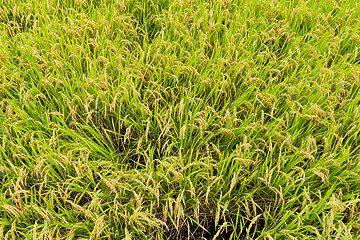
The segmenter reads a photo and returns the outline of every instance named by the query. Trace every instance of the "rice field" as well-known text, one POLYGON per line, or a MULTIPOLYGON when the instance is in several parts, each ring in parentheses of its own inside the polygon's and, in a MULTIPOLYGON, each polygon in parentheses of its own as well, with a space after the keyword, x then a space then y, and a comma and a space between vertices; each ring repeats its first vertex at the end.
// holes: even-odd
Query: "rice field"
POLYGON ((173 0, 0 0, 0 239, 121 239, 188 240, 253 239, 360 239, 360 6, 356 0, 173 0))

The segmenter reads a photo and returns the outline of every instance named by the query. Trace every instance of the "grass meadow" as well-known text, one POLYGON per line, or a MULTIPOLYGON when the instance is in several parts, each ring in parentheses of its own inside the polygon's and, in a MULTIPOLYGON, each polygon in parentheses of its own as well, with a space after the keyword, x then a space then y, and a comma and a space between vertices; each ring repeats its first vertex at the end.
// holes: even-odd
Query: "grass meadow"
POLYGON ((188 240, 253 239, 360 239, 360 4, 355 0, 115 0, 0 0, 0 239, 121 239, 188 240))

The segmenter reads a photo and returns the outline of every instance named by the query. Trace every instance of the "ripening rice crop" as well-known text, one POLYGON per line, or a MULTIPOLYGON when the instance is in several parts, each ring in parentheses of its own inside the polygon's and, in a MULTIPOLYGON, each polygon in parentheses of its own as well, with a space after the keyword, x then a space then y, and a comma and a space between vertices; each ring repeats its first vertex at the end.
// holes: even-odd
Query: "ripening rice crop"
POLYGON ((202 239, 360 239, 360 6, 356 0, 265 0, 261 1, 241 0, 46 0, 0 0, 0 239, 155 239, 159 240, 202 239))

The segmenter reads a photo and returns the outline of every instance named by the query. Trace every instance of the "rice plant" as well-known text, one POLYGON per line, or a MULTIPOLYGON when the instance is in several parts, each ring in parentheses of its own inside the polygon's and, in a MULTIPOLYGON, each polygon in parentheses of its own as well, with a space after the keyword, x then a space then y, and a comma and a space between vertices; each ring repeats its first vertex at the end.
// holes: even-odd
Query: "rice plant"
POLYGON ((360 239, 360 6, 353 0, 288 1, 284 0, 251 1, 247 0, 74 0, 0 0, 0 239, 154 239, 158 240, 201 239, 360 239))

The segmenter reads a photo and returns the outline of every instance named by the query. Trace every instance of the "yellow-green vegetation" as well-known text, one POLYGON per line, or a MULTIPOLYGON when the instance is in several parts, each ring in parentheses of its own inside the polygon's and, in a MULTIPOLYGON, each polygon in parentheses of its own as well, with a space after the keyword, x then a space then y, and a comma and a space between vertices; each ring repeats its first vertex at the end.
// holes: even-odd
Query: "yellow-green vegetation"
POLYGON ((341 1, 333 0, 265 0, 261 1, 243 0, 139 0, 0 0, 0 239, 297 239, 358 239, 360 231, 360 7, 356 0, 341 1))

